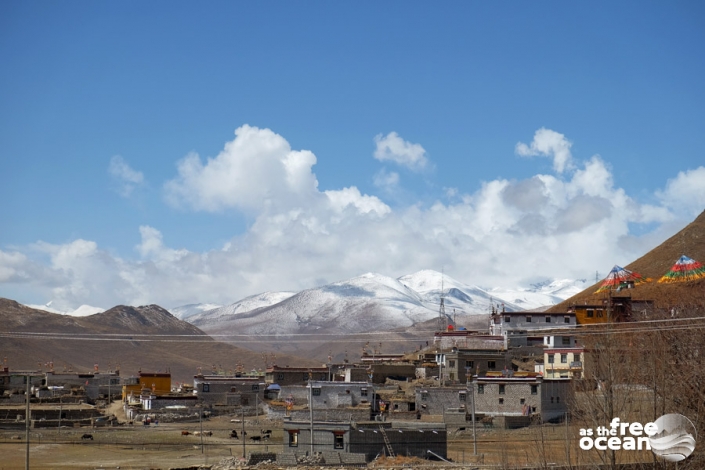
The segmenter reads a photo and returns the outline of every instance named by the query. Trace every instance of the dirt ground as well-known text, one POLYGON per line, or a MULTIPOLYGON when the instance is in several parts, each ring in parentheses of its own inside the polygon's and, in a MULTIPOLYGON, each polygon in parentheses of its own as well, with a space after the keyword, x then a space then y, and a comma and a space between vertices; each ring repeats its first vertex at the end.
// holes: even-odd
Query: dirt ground
MULTIPOLYGON (((54 469, 96 469, 100 468, 141 469, 155 469, 212 467, 226 458, 245 468, 243 457, 252 452, 280 452, 283 437, 280 423, 262 418, 245 420, 245 429, 250 436, 259 436, 264 428, 273 430, 272 440, 257 443, 231 439, 230 430, 235 429, 241 435, 243 423, 236 417, 222 416, 206 420, 202 424, 204 431, 212 431, 213 435, 202 437, 191 434, 201 429, 200 423, 163 423, 147 426, 142 425, 92 428, 35 429, 30 432, 30 468, 54 469), (86 433, 93 434, 93 440, 80 439, 86 433), (189 431, 189 435, 183 436, 181 431, 189 431)), ((458 468, 475 468, 485 466, 524 466, 528 468, 569 463, 574 465, 600 462, 600 454, 583 451, 578 447, 578 426, 545 425, 514 430, 477 429, 477 454, 474 453, 472 430, 449 434, 448 456, 458 468)), ((23 430, 0 430, 0 469, 24 469, 26 447, 23 430)), ((401 455, 395 460, 369 464, 375 468, 438 468, 449 467, 449 464, 424 461, 405 461, 401 455)), ((620 454, 620 461, 650 461, 650 453, 627 453, 620 454)), ((258 469, 273 469, 286 468, 275 465, 259 465, 258 469)), ((116 414, 121 421, 120 409, 114 409, 116 414)))
MULTIPOLYGON (((269 442, 255 443, 229 438, 230 430, 235 429, 240 434, 242 430, 242 422, 230 422, 232 418, 223 416, 203 421, 202 430, 213 432, 211 436, 194 436, 192 432, 201 430, 199 422, 185 423, 163 423, 147 426, 142 425, 92 428, 88 427, 58 429, 54 428, 32 429, 30 435, 30 468, 55 469, 93 469, 97 468, 152 469, 180 468, 203 465, 210 466, 227 457, 241 458, 251 452, 279 452, 281 444, 281 427, 265 419, 246 419, 244 428, 250 436, 259 436, 262 429, 271 429, 274 435, 269 442), (92 433, 93 439, 82 439, 83 434, 92 433), (189 431, 189 435, 183 436, 181 431, 189 431)), ((18 430, 0 430, 0 470, 25 468, 26 445, 24 429, 18 430)))

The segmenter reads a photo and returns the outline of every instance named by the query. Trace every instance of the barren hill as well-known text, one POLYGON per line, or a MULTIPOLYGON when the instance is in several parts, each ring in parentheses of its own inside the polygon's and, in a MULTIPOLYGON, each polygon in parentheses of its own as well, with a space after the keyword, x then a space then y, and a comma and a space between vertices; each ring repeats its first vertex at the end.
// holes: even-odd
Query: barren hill
MULTIPOLYGON (((705 279, 687 282, 671 283, 661 283, 657 282, 674 264, 683 254, 705 264, 705 210, 692 222, 683 229, 655 248, 637 260, 624 267, 647 278, 651 278, 651 282, 643 283, 625 292, 634 299, 645 300, 653 300, 656 307, 667 308, 674 306, 705 308, 705 279)), ((550 312, 563 312, 571 305, 585 302, 590 303, 602 301, 606 294, 595 294, 602 281, 586 289, 582 292, 551 308, 550 312)))
MULTIPOLYGON (((214 340, 196 327, 174 317, 167 310, 155 305, 139 307, 118 306, 104 312, 86 317, 74 317, 56 314, 30 308, 8 299, 0 298, 0 357, 7 358, 10 369, 36 369, 49 361, 53 362, 56 370, 61 370, 65 367, 81 372, 90 372, 97 363, 101 370, 119 367, 123 375, 134 375, 140 370, 154 372, 170 370, 174 381, 191 382, 200 367, 206 372, 214 368, 227 371, 235 369, 237 364, 242 364, 246 370, 265 368, 260 354, 228 344, 214 340)), ((317 362, 293 356, 281 359, 281 364, 300 365, 321 365, 317 362)))

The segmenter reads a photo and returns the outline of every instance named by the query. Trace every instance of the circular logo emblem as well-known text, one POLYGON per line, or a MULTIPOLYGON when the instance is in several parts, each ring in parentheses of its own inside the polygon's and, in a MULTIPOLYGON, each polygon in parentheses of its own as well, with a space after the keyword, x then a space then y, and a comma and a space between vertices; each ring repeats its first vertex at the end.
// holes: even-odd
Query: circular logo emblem
POLYGON ((676 462, 684 460, 694 451, 696 442, 695 437, 697 434, 695 427, 691 421, 683 415, 677 414, 666 414, 657 419, 654 423, 657 427, 657 433, 649 437, 649 439, 652 451, 658 456, 670 462, 676 462))

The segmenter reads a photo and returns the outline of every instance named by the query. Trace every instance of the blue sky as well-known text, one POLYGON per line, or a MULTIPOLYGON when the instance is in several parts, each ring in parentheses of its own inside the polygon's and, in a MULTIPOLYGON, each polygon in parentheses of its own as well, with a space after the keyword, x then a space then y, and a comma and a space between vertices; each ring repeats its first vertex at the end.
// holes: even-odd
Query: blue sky
POLYGON ((517 285, 544 278, 588 276, 634 260, 705 210, 705 161, 701 141, 705 124, 705 7, 698 2, 504 2, 452 2, 439 6, 421 2, 208 2, 5 2, 0 3, 0 221, 0 295, 36 305, 52 301, 64 311, 86 304, 106 308, 118 303, 158 303, 168 306, 201 301, 226 303, 266 290, 296 290, 373 271, 392 276, 441 267, 462 282, 483 285, 517 285))

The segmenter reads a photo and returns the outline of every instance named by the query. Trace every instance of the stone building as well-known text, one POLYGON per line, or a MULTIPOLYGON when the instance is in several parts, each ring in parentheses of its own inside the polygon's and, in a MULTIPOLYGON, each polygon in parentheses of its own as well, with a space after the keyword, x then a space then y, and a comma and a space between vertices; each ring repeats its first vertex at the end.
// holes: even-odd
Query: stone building
POLYGON ((524 416, 528 417, 537 416, 544 422, 562 419, 567 411, 567 405, 572 396, 572 389, 569 379, 545 380, 537 375, 528 376, 498 377, 474 377, 468 393, 473 394, 475 413, 486 416, 524 416))
POLYGON ((200 401, 207 405, 242 406, 255 406, 264 400, 265 389, 267 384, 259 377, 249 377, 219 376, 196 376, 194 379, 194 389, 200 401))
POLYGON ((429 451, 443 458, 447 458, 447 433, 444 425, 439 423, 405 422, 401 421, 385 422, 327 422, 313 421, 313 432, 310 421, 283 421, 284 439, 282 450, 283 455, 307 455, 320 453, 326 459, 326 463, 341 463, 344 454, 365 455, 364 461, 370 461, 379 455, 389 454, 429 458, 429 451), (329 462, 332 458, 341 459, 337 462, 329 462), (313 446, 311 441, 313 435, 313 446))
POLYGON ((265 378, 265 382, 269 384, 277 384, 281 386, 288 385, 303 385, 307 384, 309 380, 325 381, 329 381, 334 373, 332 369, 328 367, 282 367, 274 365, 266 369, 265 378))

